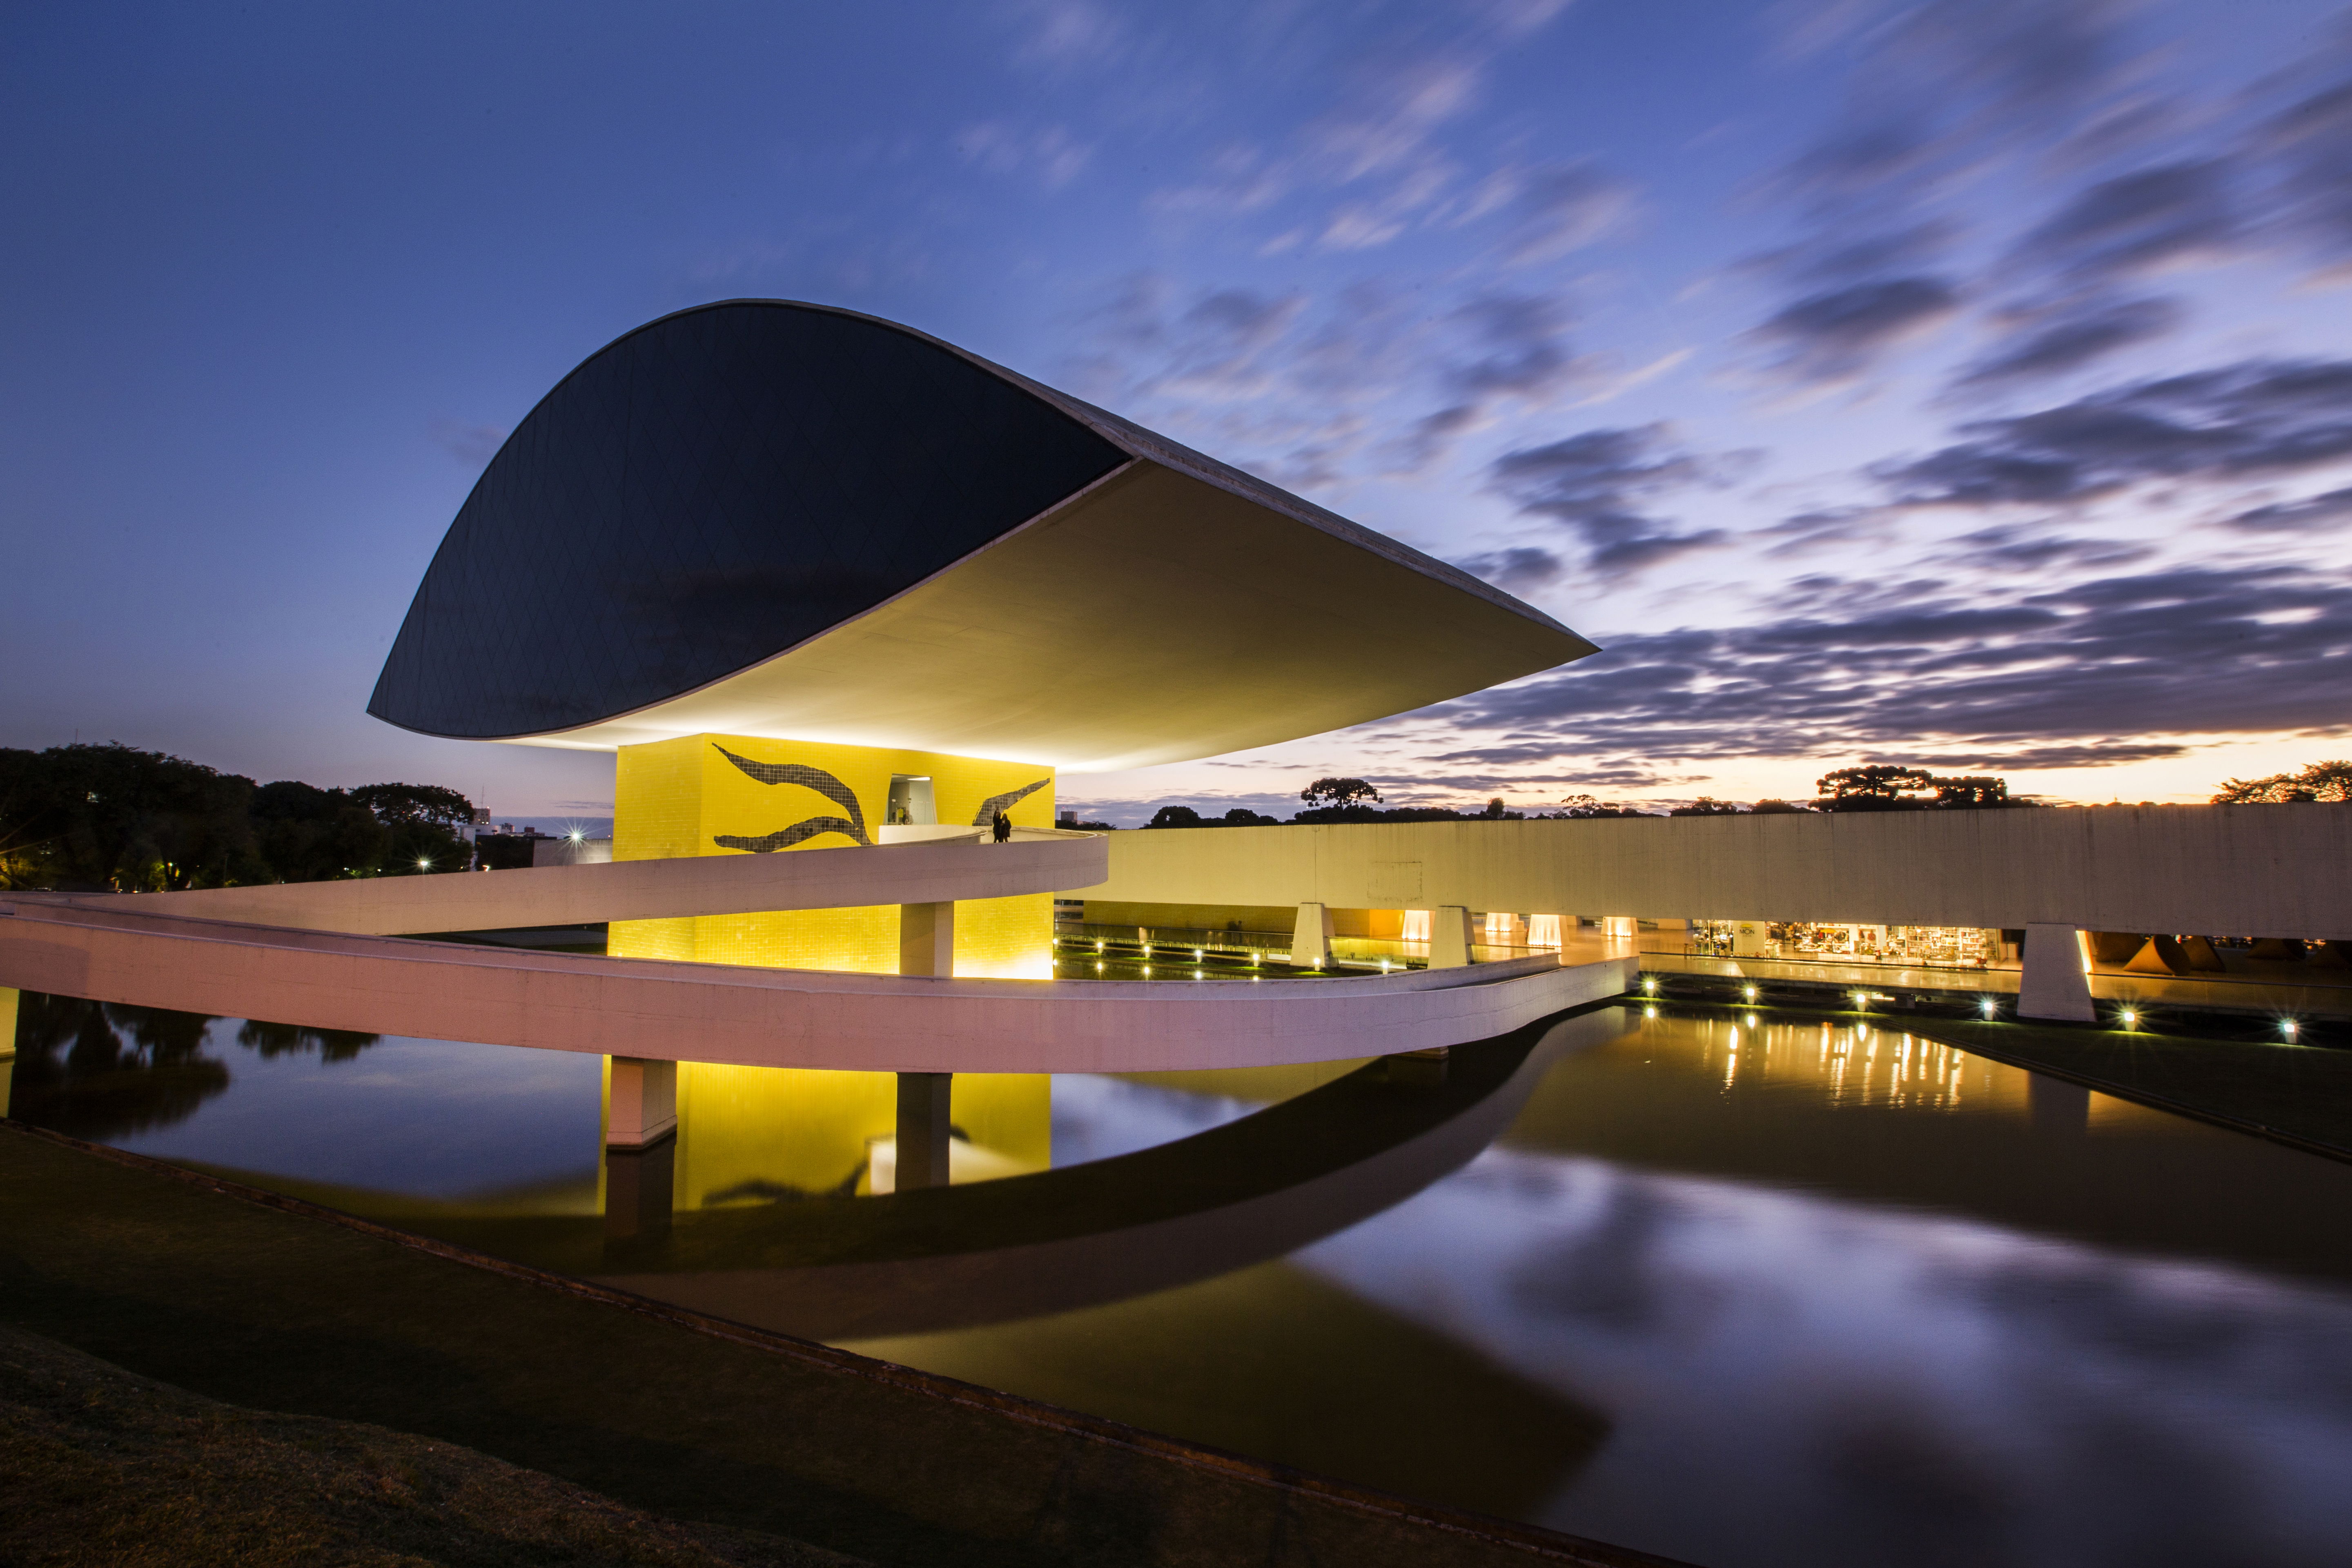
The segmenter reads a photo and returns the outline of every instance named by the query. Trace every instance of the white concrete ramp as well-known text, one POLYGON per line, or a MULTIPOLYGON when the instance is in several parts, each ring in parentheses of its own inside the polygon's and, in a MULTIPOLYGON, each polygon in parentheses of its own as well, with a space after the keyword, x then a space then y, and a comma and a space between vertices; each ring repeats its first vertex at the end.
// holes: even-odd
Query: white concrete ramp
POLYGON ((411 940, 373 931, 191 914, 282 899, 308 919, 415 930, 463 930, 703 912, 941 901, 1079 887, 1102 866, 1099 837, 1054 834, 1007 845, 933 844, 392 879, 383 882, 85 899, 28 894, 0 900, 0 986, 311 1026, 669 1060, 906 1072, 1134 1071, 1258 1066, 1421 1050, 1484 1039, 1630 988, 1638 962, 1631 950, 1568 966, 1549 953, 1499 963, 1349 978, 1113 982, 863 974, 532 952, 411 940))

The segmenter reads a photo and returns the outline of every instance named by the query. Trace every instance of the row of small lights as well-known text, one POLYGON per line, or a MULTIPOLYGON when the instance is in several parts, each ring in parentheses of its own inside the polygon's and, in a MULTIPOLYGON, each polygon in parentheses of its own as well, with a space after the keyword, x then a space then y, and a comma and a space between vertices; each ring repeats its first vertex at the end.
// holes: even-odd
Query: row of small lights
MULTIPOLYGON (((2141 1018, 2137 1008, 2126 1005, 2118 1009, 2116 1017, 2125 1030, 2136 1029, 2141 1018)), ((2279 1019, 2280 1033, 2288 1043, 2294 1043, 2299 1036, 2299 1021, 2292 1016, 2279 1019)), ((1999 1016, 1999 1003, 1994 997, 1987 996, 1979 999, 1979 1009, 1982 1017, 1990 1021, 1999 1016)), ((1865 991, 1854 991, 1850 997, 1855 1011, 1867 1011, 1873 994, 1865 991)), ((1654 997, 1658 990, 1655 978, 1645 977, 1641 984, 1644 995, 1654 997)), ((1742 987, 1744 1000, 1753 1004, 1759 997, 1758 986, 1748 984, 1742 987)), ((1656 1009, 1653 1006, 1645 1008, 1644 1016, 1656 1017, 1656 1009)))

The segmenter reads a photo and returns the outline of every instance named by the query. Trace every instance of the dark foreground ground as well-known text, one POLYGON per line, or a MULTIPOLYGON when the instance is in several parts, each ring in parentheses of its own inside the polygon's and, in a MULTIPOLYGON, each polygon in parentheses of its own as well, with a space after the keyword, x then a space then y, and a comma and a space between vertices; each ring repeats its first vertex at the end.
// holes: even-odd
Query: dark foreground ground
POLYGON ((0 1121, 0 1324, 14 1325, 0 1340, 0 1562, 14 1563, 698 1563, 1064 1564, 1469 1565, 1555 1562, 1633 1565, 1658 1560, 1369 1494, 832 1351, 722 1325, 487 1261, 0 1121))
POLYGON ((0 1442, 10 1489, 0 1532, 0 1555, 11 1563, 107 1564, 128 1568, 310 1563, 525 1565, 592 1563, 663 1568, 829 1568, 858 1560, 766 1535, 667 1521, 620 1506, 583 1489, 449 1444, 362 1424, 240 1409, 136 1375, 41 1337, 0 1324, 0 1442))

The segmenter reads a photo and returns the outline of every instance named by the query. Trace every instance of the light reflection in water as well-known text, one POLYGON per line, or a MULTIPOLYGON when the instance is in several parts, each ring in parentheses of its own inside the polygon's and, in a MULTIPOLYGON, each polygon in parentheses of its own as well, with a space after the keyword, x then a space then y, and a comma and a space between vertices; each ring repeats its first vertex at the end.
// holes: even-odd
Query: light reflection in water
POLYGON ((217 1166, 473 1245, 830 1338, 901 1361, 1241 1450, 1710 1563, 2339 1562, 2351 1537, 2352 1256, 2352 1170, 2000 1066, 1877 1020, 1854 1026, 1595 1014, 1531 1058, 1472 1047, 1447 1067, 1133 1078, 958 1079, 950 1117, 961 1186, 887 1196, 889 1079, 692 1067, 680 1076, 681 1138, 659 1159, 599 1168, 596 1059, 391 1039, 354 1051, 275 1055, 232 1021, 127 1019, 102 1077, 66 1078, 62 1049, 37 1058, 37 1104, 73 1113, 133 1148, 217 1166))

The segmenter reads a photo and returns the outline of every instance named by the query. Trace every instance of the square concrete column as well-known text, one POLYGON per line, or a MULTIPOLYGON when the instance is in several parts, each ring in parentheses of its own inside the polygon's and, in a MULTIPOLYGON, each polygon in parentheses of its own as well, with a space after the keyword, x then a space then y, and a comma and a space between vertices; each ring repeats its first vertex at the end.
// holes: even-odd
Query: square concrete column
POLYGON ((1465 906, 1441 906, 1433 912, 1429 965, 1433 969, 1467 966, 1471 962, 1472 933, 1470 914, 1465 906))
POLYGON ((654 1060, 614 1056, 610 1058, 610 1093, 606 1143, 609 1148, 641 1149, 673 1134, 677 1129, 676 1100, 677 1063, 667 1060, 654 1060))
POLYGON ((952 1074, 941 1072, 899 1072, 897 1076, 897 1152, 895 1187, 897 1191, 950 1184, 950 1118, 952 1074))
POLYGON ((1302 902, 1297 907, 1290 961, 1293 966, 1302 968, 1326 968, 1329 963, 1330 943, 1334 930, 1332 913, 1320 902, 1302 902))
POLYGON ((19 994, 15 988, 0 987, 0 1118, 7 1114, 16 1053, 15 1044, 17 1020, 19 994))
POLYGON ((2071 925, 2037 923, 2027 926, 2018 1006, 2019 1017, 2088 1022, 2095 1020, 2079 932, 2071 925))
POLYGON ((900 905, 899 974, 951 977, 953 971, 955 906, 951 901, 900 905))

